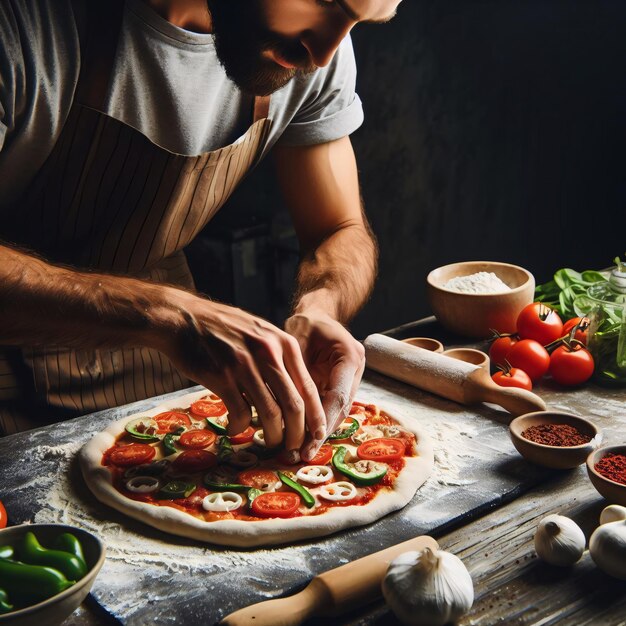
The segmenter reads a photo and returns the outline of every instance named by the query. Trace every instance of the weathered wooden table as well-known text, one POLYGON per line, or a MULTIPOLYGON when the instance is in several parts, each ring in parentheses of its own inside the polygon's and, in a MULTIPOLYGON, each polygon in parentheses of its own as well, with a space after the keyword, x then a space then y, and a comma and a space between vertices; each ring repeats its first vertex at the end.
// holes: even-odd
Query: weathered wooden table
MULTIPOLYGON (((443 548, 462 557, 474 580, 476 599, 471 612, 461 620, 460 625, 521 624, 626 625, 626 583, 606 576, 595 567, 588 554, 572 568, 553 568, 535 559, 532 539, 536 525, 544 515, 557 512, 573 517, 588 536, 596 526, 600 510, 607 504, 590 485, 584 467, 564 472, 544 470, 527 464, 521 459, 510 460, 510 450, 493 449, 508 460, 492 473, 511 473, 499 488, 490 483, 491 478, 481 466, 476 472, 479 488, 481 479, 490 495, 482 501, 476 493, 468 495, 475 488, 449 482, 445 494, 457 495, 458 511, 452 508, 447 521, 442 524, 435 509, 430 527, 443 548)), ((546 382, 537 390, 551 408, 578 413, 588 417, 603 429, 605 442, 626 442, 626 390, 606 390, 590 384, 581 390, 562 391, 546 382)), ((65 622, 65 626, 101 626, 120 623, 92 596, 65 622)), ((315 624, 358 625, 397 624, 383 602, 337 620, 318 620, 315 624)), ((394 329, 386 333, 399 338, 414 336, 439 337, 447 347, 462 345, 461 340, 446 336, 432 319, 428 319, 394 329)), ((32 437, 0 440, 0 467, 11 467, 6 456, 18 440, 22 447, 32 440, 33 452, 52 433, 35 431, 32 437)), ((401 540, 406 529, 405 518, 420 513, 419 504, 388 518, 379 526, 401 540)), ((497 437, 503 446, 509 446, 505 425, 492 424, 479 434, 491 446, 497 437)), ((456 405, 432 398, 433 411, 457 410, 456 405)), ((403 396, 429 402, 428 396, 407 388, 403 396)), ((368 541, 368 532, 355 529, 347 539, 368 541)), ((489 421, 494 415, 478 408, 472 419, 489 421)), ((2 471, 5 489, 0 490, 0 497, 7 499, 6 487, 12 479, 2 471)), ((57 449, 48 445, 44 457, 53 461, 57 449)), ((29 520, 29 505, 24 506, 17 521, 29 520)), ((145 602, 150 603, 156 590, 145 587, 145 602)), ((337 547, 338 539, 319 540, 325 547, 337 547)), ((176 603, 175 593, 168 599, 159 588, 161 602, 176 603)), ((27 467, 19 479, 24 485, 30 480, 27 467)), ((332 555, 324 554, 326 569, 332 566, 332 555)), ((185 619, 173 617, 168 623, 187 623, 185 619)), ((389 386, 390 392, 401 390, 398 384, 389 386)), ((149 623, 137 617, 128 623, 149 623)), ((216 588, 217 592, 227 593, 227 589, 216 588)))

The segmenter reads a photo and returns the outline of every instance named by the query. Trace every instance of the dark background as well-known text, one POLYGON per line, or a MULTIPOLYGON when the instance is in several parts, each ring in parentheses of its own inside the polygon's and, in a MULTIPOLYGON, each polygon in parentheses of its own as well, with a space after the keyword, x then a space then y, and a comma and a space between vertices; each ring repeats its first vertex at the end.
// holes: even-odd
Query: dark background
MULTIPOLYGON (((358 91, 365 105, 366 124, 353 135, 367 212, 381 247, 380 275, 373 296, 351 327, 358 338, 430 314, 425 295, 425 275, 436 266, 462 260, 498 260, 522 265, 534 273, 538 282, 546 282, 557 268, 568 266, 579 270, 605 267, 626 251, 626 1, 490 1, 404 0, 395 19, 387 25, 360 25, 352 32, 359 69, 358 91)), ((249 178, 191 251, 192 264, 200 289, 277 321, 286 314, 289 289, 298 254, 273 179, 271 163, 265 163, 249 178)))

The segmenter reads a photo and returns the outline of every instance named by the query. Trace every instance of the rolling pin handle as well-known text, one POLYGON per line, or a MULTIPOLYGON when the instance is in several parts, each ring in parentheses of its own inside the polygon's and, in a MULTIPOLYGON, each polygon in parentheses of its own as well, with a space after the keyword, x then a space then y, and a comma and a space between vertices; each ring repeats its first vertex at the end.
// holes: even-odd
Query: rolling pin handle
POLYGON ((540 397, 530 391, 519 388, 510 388, 500 387, 493 383, 497 388, 493 388, 485 389, 483 400, 487 402, 491 402, 500 405, 515 417, 527 413, 546 410, 546 404, 540 397))
POLYGON ((314 578, 306 588, 292 596, 265 601, 243 608, 227 616, 219 622, 219 626, 298 626, 325 609, 331 599, 329 591, 325 584, 314 578))

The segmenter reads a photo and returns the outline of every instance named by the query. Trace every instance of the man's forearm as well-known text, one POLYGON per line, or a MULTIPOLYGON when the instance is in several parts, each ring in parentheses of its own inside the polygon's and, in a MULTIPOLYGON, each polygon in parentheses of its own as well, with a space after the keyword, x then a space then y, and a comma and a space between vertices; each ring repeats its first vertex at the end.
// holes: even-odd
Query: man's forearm
POLYGON ((93 348, 138 345, 147 345, 157 342, 153 327, 156 318, 163 313, 158 304, 165 299, 164 287, 129 278, 84 272, 50 264, 41 259, 6 246, 0 246, 0 345, 31 345, 52 344, 78 348, 93 348))
POLYGON ((345 225, 328 237, 314 250, 303 258, 299 268, 294 304, 294 313, 301 313, 313 309, 321 310, 342 323, 348 323, 365 303, 372 290, 377 270, 378 252, 375 238, 367 226, 364 217, 364 222, 345 225))

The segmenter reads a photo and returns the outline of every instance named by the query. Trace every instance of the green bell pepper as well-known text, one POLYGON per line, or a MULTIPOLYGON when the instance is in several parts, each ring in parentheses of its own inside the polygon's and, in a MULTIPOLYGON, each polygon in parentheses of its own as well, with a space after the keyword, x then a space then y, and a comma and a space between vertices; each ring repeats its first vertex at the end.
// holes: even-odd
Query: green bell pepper
POLYGON ((256 488, 249 488, 247 493, 247 497, 248 501, 247 503, 248 509, 250 509, 254 500, 258 496, 263 494, 264 492, 263 491, 256 488))
POLYGON ((63 533, 57 537, 53 545, 54 548, 72 554, 86 564, 86 560, 84 554, 81 543, 76 536, 70 533, 63 533))
POLYGON ((218 458, 220 461, 226 459, 234 453, 234 449, 232 445, 228 436, 223 436, 219 438, 218 447, 218 458))
POLYGON ((0 589, 0 614, 10 613, 14 608, 12 604, 10 604, 8 596, 4 589, 0 589))
POLYGON ((28 531, 24 536, 19 551, 20 559, 25 563, 31 565, 41 565, 49 567, 59 571, 69 580, 78 581, 87 573, 87 568, 83 559, 79 559, 75 554, 59 550, 47 549, 40 544, 33 532, 28 531))
POLYGON ((301 498, 307 508, 311 508, 315 506, 315 499, 308 489, 294 480, 293 478, 278 470, 278 475, 281 481, 288 487, 297 493, 301 498))
POLYGON ((8 560, 0 560, 0 587, 12 595, 13 593, 24 596, 28 596, 33 599, 33 603, 53 596, 71 587, 76 581, 68 580, 64 574, 57 570, 48 566, 27 564, 8 560))
POLYGON ((338 446, 333 456, 332 463, 337 470, 349 478, 358 485, 365 486, 378 483, 386 474, 388 469, 387 466, 381 466, 378 471, 366 472, 359 471, 354 464, 345 462, 345 457, 348 451, 346 447, 342 446, 338 446))
POLYGON ((358 429, 360 425, 357 419, 351 417, 351 423, 348 427, 343 429, 339 428, 332 433, 327 439, 329 441, 333 440, 344 439, 351 437, 358 429))
POLYGON ((212 428, 218 435, 224 436, 228 434, 227 427, 221 424, 218 420, 224 419, 220 417, 208 417, 206 419, 208 426, 212 428))
POLYGON ((208 472, 208 473, 203 476, 203 482, 206 487, 214 491, 240 491, 244 492, 250 489, 250 487, 235 482, 234 477, 231 473, 226 471, 222 468, 218 468, 208 472))
POLYGON ((185 427, 181 426, 171 432, 166 434, 162 440, 163 447, 166 455, 176 454, 179 450, 175 447, 175 443, 185 431, 185 427))
POLYGON ((160 499, 174 499, 185 498, 191 495, 195 491, 196 487, 194 484, 188 483, 181 481, 170 481, 161 488, 157 493, 156 497, 160 499))
POLYGON ((158 428, 158 424, 153 418, 137 418, 126 424, 125 428, 126 432, 134 438, 147 443, 158 441, 161 437, 157 434, 158 428))
POLYGON ((6 545, 0 547, 0 559, 10 559, 12 558, 14 554, 14 550, 12 546, 6 545))

